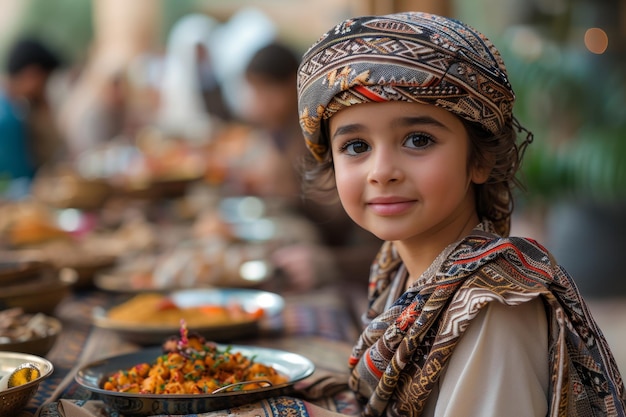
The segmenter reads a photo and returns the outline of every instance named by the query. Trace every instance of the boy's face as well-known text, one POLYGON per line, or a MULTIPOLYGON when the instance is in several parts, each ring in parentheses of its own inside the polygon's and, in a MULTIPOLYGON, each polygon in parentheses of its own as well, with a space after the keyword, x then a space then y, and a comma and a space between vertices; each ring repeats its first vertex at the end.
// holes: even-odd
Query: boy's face
POLYGON ((475 207, 473 184, 485 182, 488 174, 479 169, 469 169, 469 140, 462 122, 450 112, 431 105, 395 102, 359 104, 347 107, 331 117, 329 121, 331 146, 337 187, 342 204, 349 215, 358 224, 383 240, 412 242, 442 238, 441 232, 450 235, 469 221, 479 222, 475 207))

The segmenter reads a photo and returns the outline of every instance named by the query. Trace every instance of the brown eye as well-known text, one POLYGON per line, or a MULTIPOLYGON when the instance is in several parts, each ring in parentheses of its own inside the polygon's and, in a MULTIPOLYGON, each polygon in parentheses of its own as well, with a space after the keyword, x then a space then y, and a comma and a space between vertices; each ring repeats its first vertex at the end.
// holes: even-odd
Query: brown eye
POLYGON ((415 149, 423 149, 429 146, 434 143, 433 138, 429 135, 422 133, 410 133, 406 138, 404 142, 404 146, 415 149))
POLYGON ((349 155, 357 155, 368 151, 372 148, 365 142, 361 140, 354 140, 348 142, 342 146, 341 151, 349 155))

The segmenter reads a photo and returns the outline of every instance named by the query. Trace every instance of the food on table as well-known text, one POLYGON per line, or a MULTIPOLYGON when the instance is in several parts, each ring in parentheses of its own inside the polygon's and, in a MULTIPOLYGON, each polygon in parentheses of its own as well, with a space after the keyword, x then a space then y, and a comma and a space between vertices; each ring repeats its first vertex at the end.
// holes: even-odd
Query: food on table
POLYGON ((0 380, 0 391, 19 386, 26 384, 40 377, 41 373, 38 367, 31 363, 26 362, 20 365, 4 376, 0 380))
POLYGON ((149 363, 140 363, 128 369, 120 370, 109 376, 103 385, 104 390, 146 394, 202 394, 213 393, 220 389, 238 391, 255 389, 267 386, 286 383, 289 379, 271 366, 255 362, 254 357, 249 357, 228 347, 222 348, 198 335, 189 333, 183 321, 180 337, 173 336, 163 344, 163 354, 149 363))
POLYGON ((191 327, 200 327, 224 325, 256 320, 264 315, 263 309, 259 308, 253 311, 246 311, 241 304, 235 303, 224 305, 206 305, 190 307, 178 307, 170 298, 161 294, 147 293, 137 295, 125 302, 110 309, 106 315, 109 319, 130 324, 140 324, 148 326, 177 326, 182 319, 191 327))
MULTIPOLYGON (((115 271, 109 272, 109 282, 123 279, 130 290, 155 290, 209 286, 231 286, 252 285, 258 283, 253 281, 246 281, 246 277, 242 276, 241 269, 244 264, 251 261, 263 261, 267 258, 268 246, 261 243, 232 242, 216 237, 190 242, 184 242, 175 247, 156 255, 150 254, 135 257, 128 262, 119 264, 115 271)), ((267 278, 271 272, 268 264, 268 271, 263 278, 267 278)))
POLYGON ((138 253, 146 252, 154 250, 158 247, 160 240, 165 240, 163 236, 159 236, 156 226, 147 220, 142 216, 135 216, 123 220, 114 230, 96 231, 87 234, 81 238, 80 245, 87 251, 105 256, 123 257, 124 256, 134 256, 138 253))
POLYGON ((167 135, 153 127, 146 127, 137 132, 136 144, 144 163, 145 174, 151 179, 158 180, 197 178, 204 174, 206 166, 203 156, 196 147, 183 140, 179 140, 167 135))
POLYGON ((60 228, 55 220, 53 212, 47 207, 34 201, 26 200, 25 201, 13 202, 0 207, 0 233, 9 245, 17 247, 37 245, 46 242, 59 239, 66 239, 70 237, 68 233, 60 228))
POLYGON ((35 199, 45 204, 58 208, 71 208, 91 210, 100 208, 109 196, 111 192, 111 186, 101 179, 86 178, 82 176, 71 167, 64 164, 59 164, 56 166, 47 168, 39 171, 33 182, 32 189, 32 194, 35 199))
POLYGON ((116 258, 115 256, 96 249, 84 244, 84 240, 75 239, 70 240, 56 241, 47 243, 40 246, 37 251, 30 251, 31 258, 51 265, 57 269, 60 269, 65 267, 78 269, 90 267, 94 269, 110 267, 115 263, 116 258))
POLYGON ((0 311, 0 343, 8 343, 19 342, 42 338, 48 336, 52 330, 48 323, 45 315, 41 313, 34 314, 25 314, 21 308, 13 308, 0 311))

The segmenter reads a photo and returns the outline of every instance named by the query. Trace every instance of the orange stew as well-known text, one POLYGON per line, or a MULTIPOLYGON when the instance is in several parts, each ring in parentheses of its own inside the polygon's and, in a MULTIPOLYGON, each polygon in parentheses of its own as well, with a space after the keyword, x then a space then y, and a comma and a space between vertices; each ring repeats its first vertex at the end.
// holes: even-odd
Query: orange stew
POLYGON ((129 369, 118 371, 109 377, 103 385, 104 390, 146 394, 204 394, 213 392, 221 387, 236 383, 250 381, 250 383, 233 386, 231 390, 248 390, 268 386, 267 380, 272 385, 282 384, 288 381, 287 377, 278 373, 273 367, 258 363, 239 352, 233 352, 228 348, 221 350, 216 346, 199 339, 190 338, 184 348, 169 352, 157 357, 154 362, 137 364, 129 369))

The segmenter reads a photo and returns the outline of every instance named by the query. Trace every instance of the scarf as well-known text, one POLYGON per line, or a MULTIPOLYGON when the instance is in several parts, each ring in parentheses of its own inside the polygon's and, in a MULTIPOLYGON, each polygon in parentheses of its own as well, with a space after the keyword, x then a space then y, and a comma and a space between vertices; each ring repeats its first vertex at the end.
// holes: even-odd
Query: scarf
POLYGON ((354 348, 350 361, 351 370, 350 387, 365 404, 363 416, 419 416, 470 321, 491 301, 515 306, 540 296, 547 307, 550 375, 548 415, 552 417, 626 416, 624 385, 607 343, 568 273, 556 263, 550 254, 534 240, 520 238, 500 238, 492 233, 490 222, 483 222, 465 239, 446 248, 421 278, 390 306, 385 304, 387 292, 407 273, 391 241, 383 245, 372 267, 369 288, 370 306, 366 316, 370 321, 354 348))

